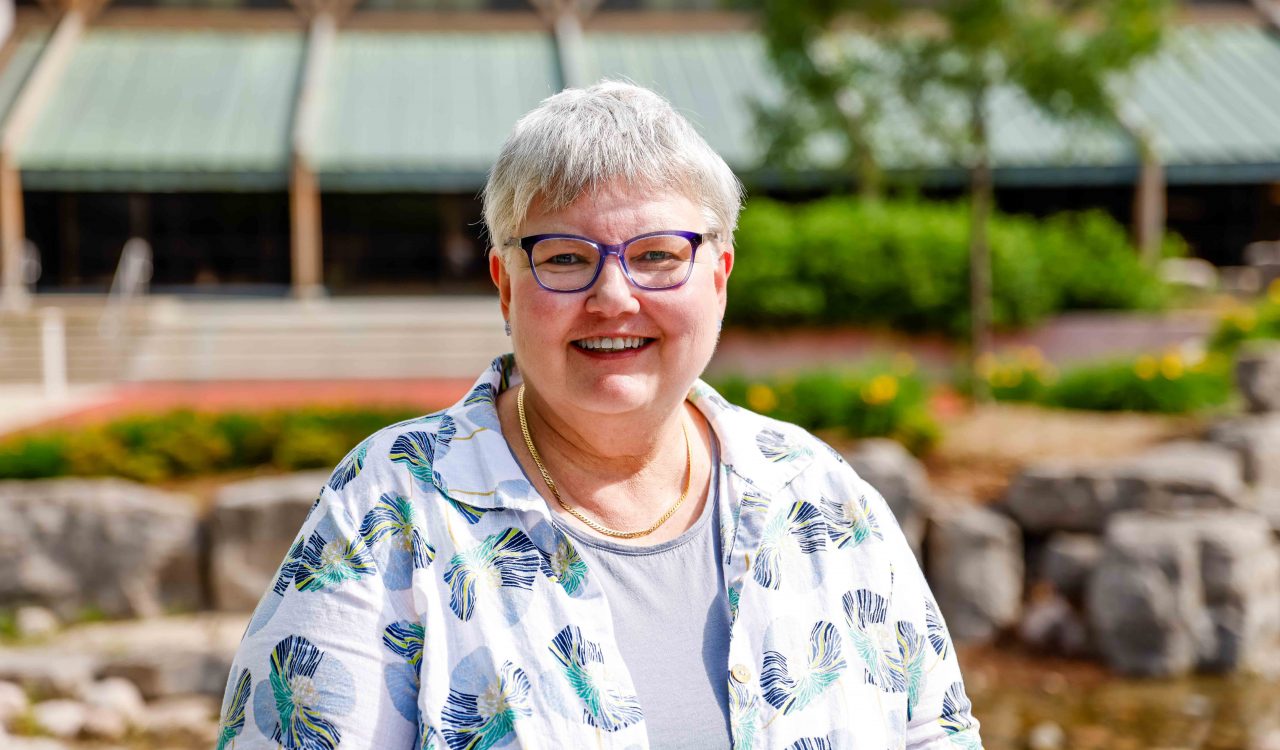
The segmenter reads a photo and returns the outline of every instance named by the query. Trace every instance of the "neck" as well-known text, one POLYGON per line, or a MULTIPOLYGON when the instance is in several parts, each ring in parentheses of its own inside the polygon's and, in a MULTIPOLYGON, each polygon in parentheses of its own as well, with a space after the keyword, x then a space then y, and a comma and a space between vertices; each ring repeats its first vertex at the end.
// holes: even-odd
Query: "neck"
MULTIPOLYGON (((687 484, 690 488, 685 501, 675 514, 656 531, 635 541, 645 545, 673 538, 692 524, 701 509, 710 467, 709 443, 700 417, 682 401, 660 414, 580 415, 569 409, 553 408, 539 397, 536 389, 528 386, 525 393, 526 422, 536 450, 565 503, 607 527, 628 531, 647 528, 678 500, 687 484), (690 448, 686 454, 686 428, 690 448)), ((516 405, 518 387, 500 396, 499 411, 508 440, 555 513, 570 518, 553 499, 522 439, 516 405)))

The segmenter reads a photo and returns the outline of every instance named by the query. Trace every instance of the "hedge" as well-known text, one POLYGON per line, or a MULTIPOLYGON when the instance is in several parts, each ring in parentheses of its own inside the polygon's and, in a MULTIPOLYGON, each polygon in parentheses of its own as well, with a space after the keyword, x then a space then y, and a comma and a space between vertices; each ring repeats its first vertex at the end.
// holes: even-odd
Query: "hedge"
POLYGON ((767 378, 728 377, 715 381, 714 386, 729 401, 770 417, 793 423, 813 431, 833 431, 846 438, 891 437, 916 454, 926 453, 939 439, 940 430, 928 407, 929 384, 918 375, 913 360, 902 354, 893 363, 880 362, 854 370, 815 371, 767 378))
POLYGON ((63 476, 118 476, 148 482, 267 466, 283 470, 333 467, 357 442, 380 428, 418 415, 415 409, 307 408, 289 411, 206 413, 182 410, 156 415, 132 416, 93 426, 31 433, 0 439, 0 479, 30 479, 63 476))
MULTIPOLYGON (((938 332, 961 338, 969 327, 968 208, 960 204, 891 201, 868 203, 842 197, 795 205, 754 198, 743 214, 736 235, 736 259, 730 282, 728 322, 740 325, 883 325, 914 332, 938 332)), ((993 315, 995 326, 1008 329, 1028 326, 1057 311, 1072 309, 1158 309, 1168 302, 1168 288, 1142 264, 1123 227, 1101 211, 1057 215, 1044 220, 996 214, 989 229, 993 274, 993 315)), ((1182 254, 1186 247, 1173 235, 1166 243, 1166 255, 1182 254)))

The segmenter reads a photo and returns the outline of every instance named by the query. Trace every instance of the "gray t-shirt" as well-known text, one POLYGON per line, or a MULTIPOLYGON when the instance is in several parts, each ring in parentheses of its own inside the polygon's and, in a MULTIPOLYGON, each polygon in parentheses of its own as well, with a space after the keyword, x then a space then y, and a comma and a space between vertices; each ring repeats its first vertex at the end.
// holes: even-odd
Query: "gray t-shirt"
POLYGON ((718 515, 719 475, 718 445, 713 440, 712 485, 703 511, 693 526, 677 538, 654 546, 630 546, 607 541, 566 526, 560 527, 575 540, 576 548, 604 590, 610 608, 619 648, 633 679, 653 750, 717 750, 730 748, 726 667, 728 660, 730 616, 723 575, 718 515))

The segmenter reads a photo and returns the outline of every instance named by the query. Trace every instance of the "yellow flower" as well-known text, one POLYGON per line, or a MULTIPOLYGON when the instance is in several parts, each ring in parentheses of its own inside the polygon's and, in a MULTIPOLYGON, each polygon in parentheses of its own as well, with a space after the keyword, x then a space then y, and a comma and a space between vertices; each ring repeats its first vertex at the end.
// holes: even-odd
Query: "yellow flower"
POLYGON ((1256 312, 1251 308, 1243 308, 1232 315, 1231 319, 1236 328, 1243 332, 1251 332, 1256 326, 1256 312))
POLYGON ((910 354, 906 352, 899 352, 894 355, 892 368, 896 375, 905 377, 913 373, 916 368, 916 363, 914 357, 910 354))
POLYGON ((1273 304, 1280 305, 1280 277, 1272 280, 1268 287, 1268 299, 1273 304))
POLYGON ((1152 379, 1157 375, 1159 367, 1155 358, 1149 355, 1142 355, 1135 360, 1134 371, 1137 376, 1144 381, 1148 381, 1152 379))
POLYGON ((891 375, 882 374, 875 377, 862 389, 862 399, 869 404, 876 405, 885 403, 894 399, 898 392, 898 380, 891 375))
POLYGON ((760 383, 756 383, 749 386, 747 390, 746 397, 749 408, 757 412, 768 413, 778 406, 778 399, 774 392, 769 386, 760 383))
POLYGON ((1175 380, 1181 377, 1184 371, 1184 365, 1179 355, 1175 353, 1167 353, 1161 358, 1160 365, 1160 372, 1167 380, 1175 380))

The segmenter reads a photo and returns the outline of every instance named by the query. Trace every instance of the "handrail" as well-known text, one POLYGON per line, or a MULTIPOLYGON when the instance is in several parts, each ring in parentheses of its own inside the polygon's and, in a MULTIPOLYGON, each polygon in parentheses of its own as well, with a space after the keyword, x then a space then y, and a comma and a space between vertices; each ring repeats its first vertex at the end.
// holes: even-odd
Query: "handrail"
POLYGON ((153 269, 151 246, 145 239, 134 237, 126 242, 109 292, 104 311, 99 323, 99 335, 106 339, 115 340, 119 338, 121 330, 121 318, 131 301, 135 298, 147 292, 153 269))

